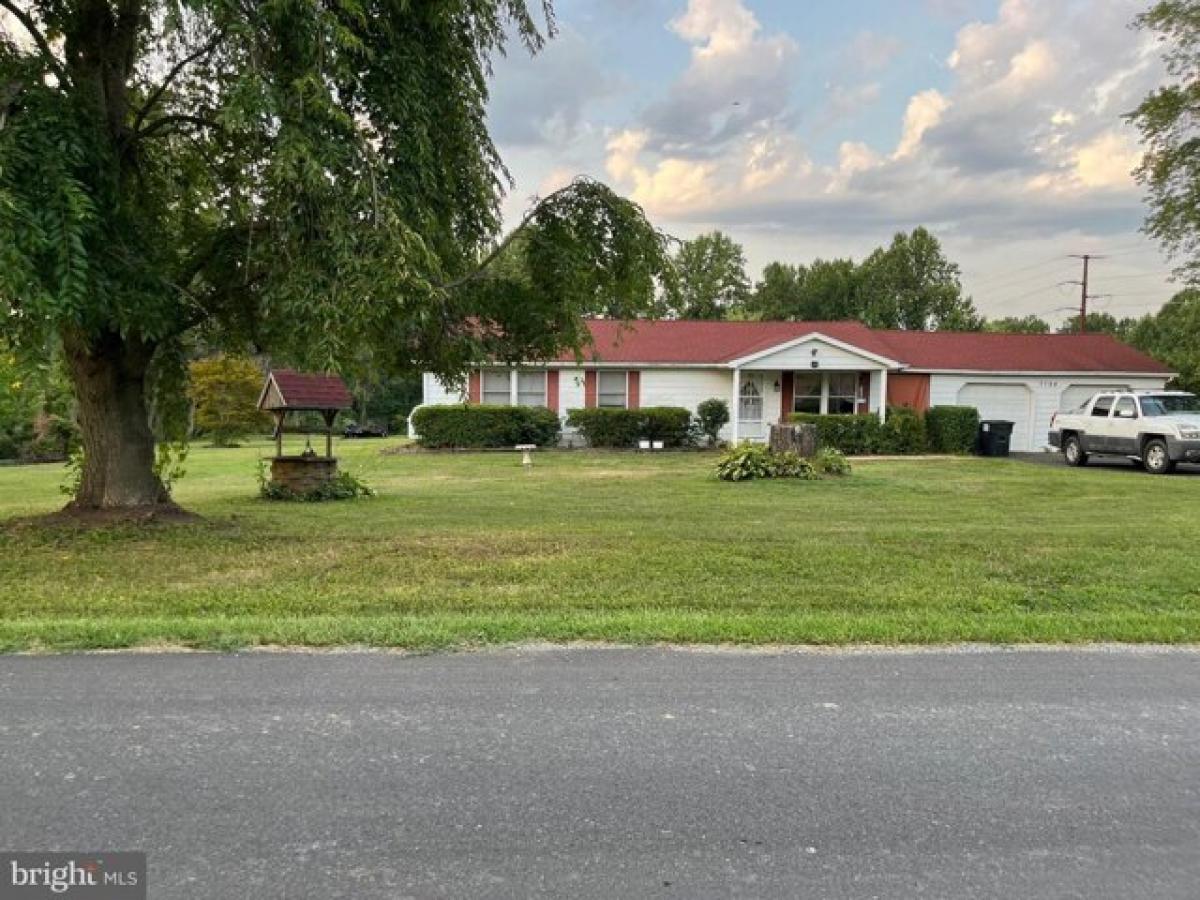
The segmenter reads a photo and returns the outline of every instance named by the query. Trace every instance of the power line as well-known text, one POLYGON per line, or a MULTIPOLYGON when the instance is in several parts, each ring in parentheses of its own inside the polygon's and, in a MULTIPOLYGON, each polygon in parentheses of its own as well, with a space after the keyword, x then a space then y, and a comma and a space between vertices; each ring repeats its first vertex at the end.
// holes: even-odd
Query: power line
POLYGON ((1004 279, 1010 276, 1020 274, 1062 260, 1061 256, 1054 256, 1014 270, 1004 270, 975 280, 975 286, 979 286, 999 279, 1003 282, 1004 279))
POLYGON ((1039 273, 1032 276, 997 285, 987 290, 988 295, 1004 300, 1003 293, 1007 291, 1044 280, 1052 276, 1055 273, 1039 273))

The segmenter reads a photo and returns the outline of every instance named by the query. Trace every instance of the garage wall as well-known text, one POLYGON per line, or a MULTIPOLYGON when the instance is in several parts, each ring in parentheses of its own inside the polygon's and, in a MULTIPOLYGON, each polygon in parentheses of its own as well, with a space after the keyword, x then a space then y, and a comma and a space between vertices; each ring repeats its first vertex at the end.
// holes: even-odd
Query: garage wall
POLYGON ((462 391, 455 389, 450 389, 441 384, 432 373, 423 373, 423 398, 422 403, 426 405, 441 405, 462 403, 466 401, 466 396, 462 391))
POLYGON ((1051 415, 1062 409, 1064 394, 1071 400, 1085 390, 1092 393, 1117 385, 1136 390, 1151 390, 1164 388, 1166 378, 1154 377, 1131 378, 1107 376, 1009 376, 943 375, 933 374, 931 378, 930 402, 933 406, 958 404, 965 388, 970 387, 966 396, 987 394, 977 386, 992 385, 1014 388, 1023 387, 1025 402, 1018 407, 1026 410, 1023 421, 1017 419, 1015 403, 1004 401, 1003 397, 1017 397, 1018 391, 992 391, 997 401, 994 411, 980 410, 984 418, 1012 418, 1015 422, 1012 449, 1018 452, 1036 451, 1045 448, 1051 415))

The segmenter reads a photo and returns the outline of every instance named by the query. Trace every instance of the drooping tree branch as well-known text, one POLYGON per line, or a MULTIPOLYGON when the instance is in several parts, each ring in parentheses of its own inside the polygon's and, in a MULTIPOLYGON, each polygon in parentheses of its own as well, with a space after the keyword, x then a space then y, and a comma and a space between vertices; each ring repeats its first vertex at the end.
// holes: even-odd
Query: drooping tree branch
POLYGON ((187 66, 212 53, 225 37, 225 31, 218 31, 211 39, 194 52, 178 61, 168 72, 162 81, 149 96, 137 113, 132 127, 133 133, 139 132, 148 115, 159 101, 173 82, 187 66))
POLYGON ((484 277, 491 266, 534 220, 541 208, 556 198, 574 189, 581 183, 591 181, 585 176, 579 176, 568 185, 554 191, 537 201, 516 227, 510 231, 472 271, 460 277, 439 286, 446 291, 451 291, 484 277))
POLYGON ((7 10, 26 30, 37 46, 41 54, 56 76, 64 87, 70 83, 65 69, 54 53, 49 43, 29 14, 19 8, 10 0, 0 0, 0 8, 7 10))
POLYGON ((135 139, 145 139, 171 126, 189 124, 197 127, 218 129, 222 126, 216 120, 188 114, 172 114, 156 119, 143 129, 134 135, 135 139))

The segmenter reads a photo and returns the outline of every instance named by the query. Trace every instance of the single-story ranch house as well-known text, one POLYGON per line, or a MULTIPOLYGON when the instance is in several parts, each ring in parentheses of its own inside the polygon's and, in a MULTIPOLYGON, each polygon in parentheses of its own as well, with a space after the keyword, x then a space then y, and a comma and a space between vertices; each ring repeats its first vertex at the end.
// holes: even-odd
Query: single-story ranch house
POLYGON ((569 409, 588 407, 682 406, 694 411, 705 398, 720 397, 730 403, 731 421, 721 436, 732 441, 765 439, 770 424, 794 412, 826 414, 870 412, 884 417, 887 406, 970 405, 984 418, 1014 421, 1012 449, 1025 451, 1043 448, 1052 412, 1077 406, 1102 389, 1161 389, 1172 374, 1164 365, 1107 335, 1034 335, 878 330, 856 322, 732 322, 643 320, 629 323, 595 319, 588 324, 593 338, 581 364, 571 352, 552 362, 530 367, 476 369, 467 374, 465 394, 426 374, 423 381, 423 404, 467 403, 545 405, 565 417, 569 409))

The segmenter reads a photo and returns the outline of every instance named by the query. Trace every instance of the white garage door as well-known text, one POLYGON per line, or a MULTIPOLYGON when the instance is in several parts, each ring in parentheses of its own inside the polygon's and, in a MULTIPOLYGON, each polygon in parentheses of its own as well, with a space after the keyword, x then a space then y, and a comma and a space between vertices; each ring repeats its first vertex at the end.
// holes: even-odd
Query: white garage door
POLYGON ((1128 385, 1092 385, 1070 384, 1062 393, 1058 411, 1063 412, 1074 410, 1086 403, 1094 394, 1104 391, 1124 391, 1129 390, 1128 385))
POLYGON ((959 405, 974 406, 979 412, 981 419, 1011 420, 1014 424, 1010 448, 1015 451, 1028 451, 1033 449, 1031 438, 1031 394, 1029 389, 1022 385, 1013 385, 978 383, 968 383, 959 390, 958 401, 959 405))

